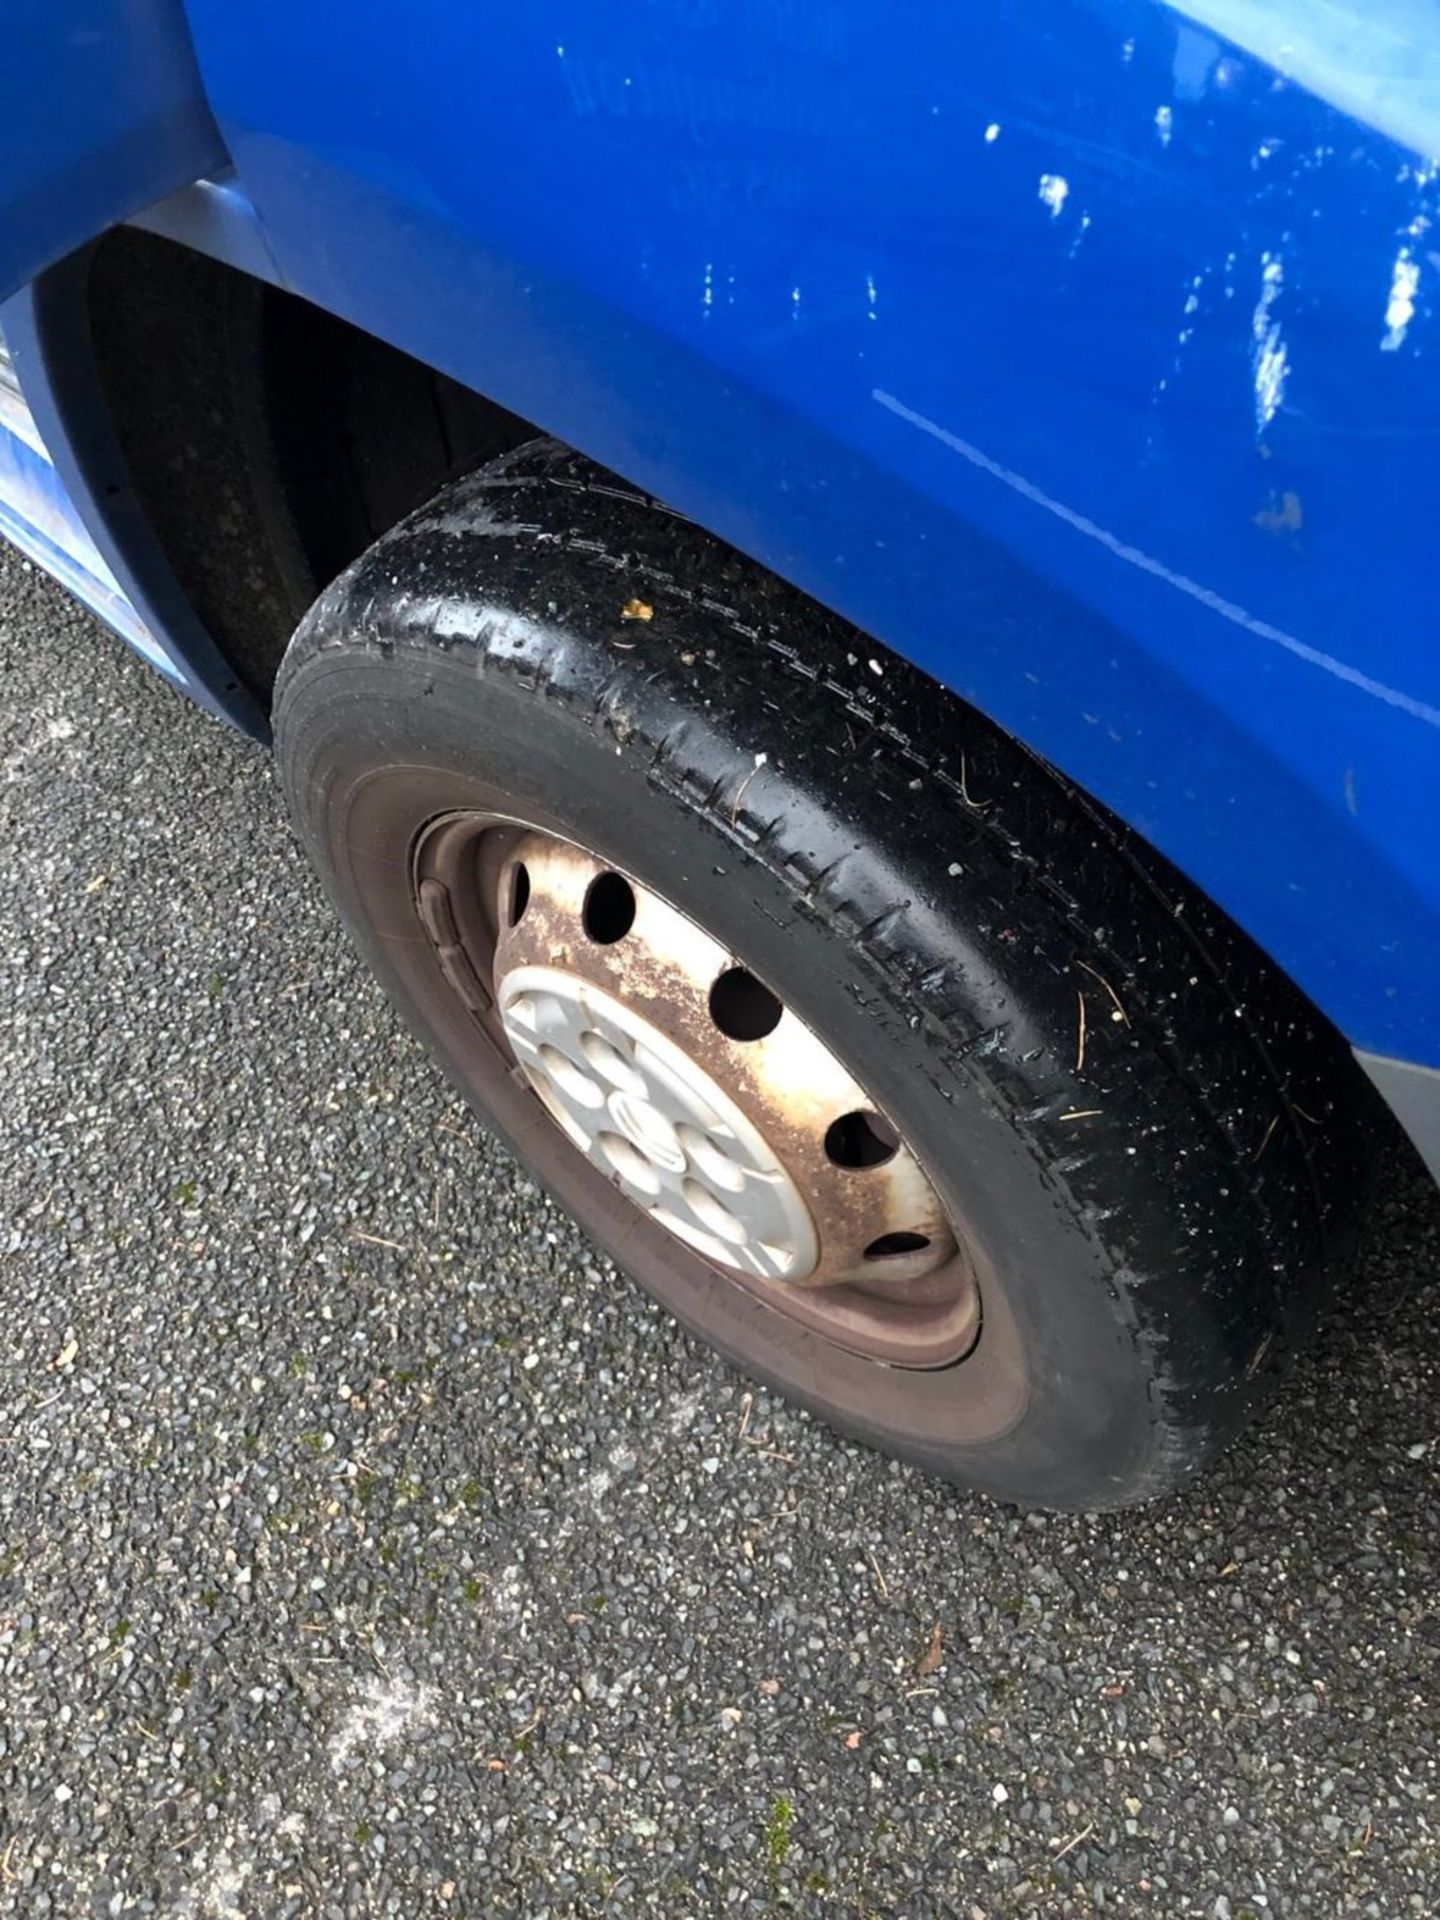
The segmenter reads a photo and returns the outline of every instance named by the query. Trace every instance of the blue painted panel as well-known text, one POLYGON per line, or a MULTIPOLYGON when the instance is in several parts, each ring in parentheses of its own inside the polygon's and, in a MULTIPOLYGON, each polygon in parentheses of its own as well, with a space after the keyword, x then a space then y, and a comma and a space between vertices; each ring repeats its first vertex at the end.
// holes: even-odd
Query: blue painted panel
POLYGON ((225 162, 223 147, 202 95, 180 0, 8 0, 0 30, 0 301, 95 233, 225 162))
POLYGON ((54 469, 13 375, 7 351, 0 340, 0 533, 69 589, 164 674, 178 679, 178 671, 129 603, 86 530, 54 469))
MULTIPOLYGON (((1440 776, 1440 650, 1435 645, 1436 189, 1433 166, 1239 48, 1153 0, 850 0, 532 0, 525 6, 458 7, 450 0, 188 0, 205 80, 239 173, 289 283, 569 439, 767 561, 973 699, 1137 825, 1237 916, 1360 1044, 1440 1063, 1440 857, 1432 817, 1440 776)), ((1440 20, 1405 0, 1374 0, 1374 58, 1401 73, 1434 57, 1440 20)), ((1290 7, 1289 19, 1322 86, 1326 9, 1290 7)))
POLYGON ((178 671, 136 615, 86 535, 51 468, 23 442, 0 429, 0 534, 69 590, 167 677, 179 680, 178 671))

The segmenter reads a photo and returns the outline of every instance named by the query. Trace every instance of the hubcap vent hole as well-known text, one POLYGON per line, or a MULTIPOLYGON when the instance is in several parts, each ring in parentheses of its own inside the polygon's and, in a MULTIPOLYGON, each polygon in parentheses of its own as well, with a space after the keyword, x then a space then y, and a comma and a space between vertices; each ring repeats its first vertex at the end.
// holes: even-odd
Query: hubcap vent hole
POLYGON ((689 1162, 711 1187, 719 1187, 731 1193, 740 1193, 745 1185, 746 1171, 697 1127, 688 1123, 681 1123, 677 1130, 677 1136, 689 1162))
POLYGON ((899 1147, 899 1137, 886 1119, 875 1111, 859 1109, 840 1116, 827 1129, 824 1144, 826 1153, 831 1162, 843 1168, 859 1170, 882 1166, 894 1157, 899 1147))
POLYGON ((576 1103, 586 1108, 599 1109, 605 1105, 605 1096, 601 1088, 563 1053, 551 1044, 545 1043, 539 1047, 539 1057, 549 1077, 562 1092, 576 1103))
POLYGON ((598 1136, 598 1145, 606 1160, 622 1179, 648 1197, 658 1196, 661 1190, 661 1181, 653 1166, 629 1140, 614 1132, 604 1132, 598 1136))
POLYGON ((709 1007, 712 1019, 719 1030, 733 1041, 750 1042, 765 1038, 778 1026, 784 1010, 781 1001, 747 969, 736 967, 725 971, 713 982, 709 997, 709 1007))
POLYGON ((624 1092, 643 1097, 646 1091, 646 1082, 643 1074, 613 1045, 593 1028, 581 1036, 580 1045, 588 1064, 613 1087, 624 1092))
POLYGON ((624 938, 633 925, 636 908, 635 894, 631 884, 619 873, 607 871, 597 876, 587 889, 582 914, 584 929, 590 939, 600 945, 612 945, 624 938))
POLYGON ((518 925, 523 917, 529 902, 531 888, 528 867, 522 862, 516 862, 511 877, 509 909, 509 923, 512 928, 518 925))
POLYGON ((684 1197, 692 1212, 706 1230, 722 1240, 737 1246, 743 1244, 749 1237, 746 1226, 734 1215, 706 1188, 691 1177, 685 1181, 682 1190, 684 1197))

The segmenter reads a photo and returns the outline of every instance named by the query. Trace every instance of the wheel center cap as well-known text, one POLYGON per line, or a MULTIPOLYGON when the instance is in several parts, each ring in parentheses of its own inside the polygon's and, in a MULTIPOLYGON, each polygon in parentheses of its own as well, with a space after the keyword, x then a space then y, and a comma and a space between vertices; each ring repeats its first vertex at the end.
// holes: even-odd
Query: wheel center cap
POLYGON ((620 1132, 653 1164, 671 1173, 682 1173, 686 1166, 686 1157, 672 1125, 653 1105, 622 1090, 611 1094, 608 1103, 610 1115, 620 1132))
POLYGON ((634 1009, 572 971, 524 964, 505 974, 497 997, 505 1030, 522 1069, 549 1112, 578 1149, 663 1227, 717 1262, 767 1280, 802 1280, 812 1272, 819 1252, 813 1219, 790 1174, 740 1107, 701 1065, 634 1009))

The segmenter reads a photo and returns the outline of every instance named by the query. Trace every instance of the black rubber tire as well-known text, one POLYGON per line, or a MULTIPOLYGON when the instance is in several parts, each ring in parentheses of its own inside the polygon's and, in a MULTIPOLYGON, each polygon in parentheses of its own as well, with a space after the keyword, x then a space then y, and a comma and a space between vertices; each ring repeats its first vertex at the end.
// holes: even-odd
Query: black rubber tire
POLYGON ((536 442, 458 483, 376 545, 321 597, 292 642, 275 694, 277 751, 298 831, 368 962, 453 1075, 524 1157, 537 1158, 533 1096, 479 1068, 456 997, 437 994, 435 960, 415 921, 408 850, 426 820, 454 805, 498 810, 589 846, 708 928, 818 1031, 897 1122, 949 1203, 971 1224, 983 1254, 983 1330, 971 1356, 925 1374, 848 1361, 723 1280, 677 1279, 668 1235, 642 1244, 636 1209, 581 1189, 545 1154, 543 1175, 620 1263, 742 1366, 876 1445, 1007 1500, 1056 1508, 1119 1507, 1169 1490, 1216 1452, 1256 1404, 1290 1335, 1315 1317, 1329 1252, 1345 1238, 1363 1185, 1366 1110, 1344 1045, 1243 938, 1124 830, 1013 741, 919 673, 688 523, 550 442, 536 442))

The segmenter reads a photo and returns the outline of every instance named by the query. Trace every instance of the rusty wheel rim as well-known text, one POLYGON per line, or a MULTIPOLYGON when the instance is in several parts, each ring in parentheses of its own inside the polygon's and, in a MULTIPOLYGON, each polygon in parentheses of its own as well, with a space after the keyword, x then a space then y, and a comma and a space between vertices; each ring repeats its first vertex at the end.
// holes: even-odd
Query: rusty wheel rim
POLYGON ((416 908, 447 984, 491 1046, 499 1043, 555 1132, 676 1242, 676 1249, 837 1347, 889 1366, 930 1369, 951 1365, 971 1351, 980 1329, 980 1298, 965 1239, 902 1134, 820 1037, 703 928, 634 878, 572 843, 516 822, 466 812, 430 822, 415 844, 412 878, 416 908))

